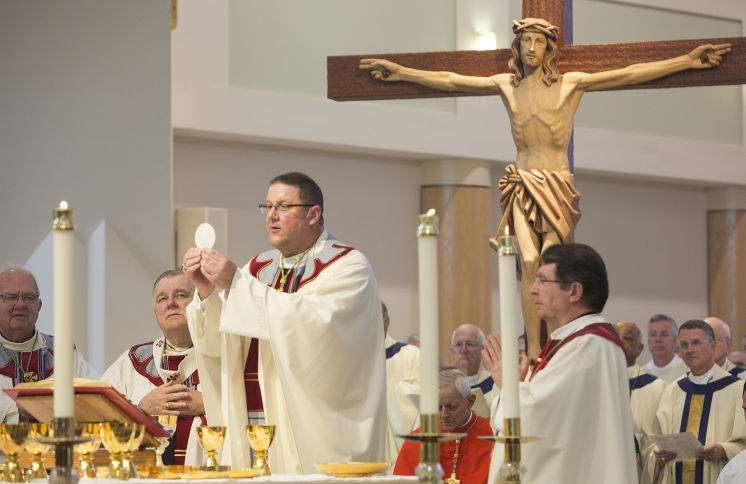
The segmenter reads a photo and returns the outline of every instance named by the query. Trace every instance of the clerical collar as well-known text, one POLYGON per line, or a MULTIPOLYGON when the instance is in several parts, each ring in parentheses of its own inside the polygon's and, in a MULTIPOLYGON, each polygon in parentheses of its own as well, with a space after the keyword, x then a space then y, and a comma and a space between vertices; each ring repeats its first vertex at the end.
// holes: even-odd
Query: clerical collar
POLYGON ((690 373, 688 375, 689 380, 694 383, 700 385, 704 385, 714 380, 715 369, 717 366, 715 363, 709 371, 701 375, 697 376, 690 373))
POLYGON ((290 268, 294 266, 298 263, 300 258, 304 257, 308 259, 312 258, 314 255, 320 251, 320 246, 322 248, 328 237, 328 233, 325 229, 321 234, 316 240, 310 247, 307 251, 303 251, 299 253, 292 256, 286 257, 282 260, 284 261, 283 268, 290 268))
POLYGON ((19 343, 10 341, 5 338, 0 334, 0 344, 4 347, 12 351, 33 351, 36 341, 42 341, 42 338, 37 338, 37 331, 35 330, 33 335, 27 340, 19 343))
POLYGON ((164 354, 180 354, 187 353, 191 351, 193 347, 193 345, 186 347, 179 347, 173 344, 165 337, 164 354))
POLYGON ((464 424, 456 428, 451 432, 456 433, 468 433, 476 421, 476 415, 472 410, 469 416, 464 424))

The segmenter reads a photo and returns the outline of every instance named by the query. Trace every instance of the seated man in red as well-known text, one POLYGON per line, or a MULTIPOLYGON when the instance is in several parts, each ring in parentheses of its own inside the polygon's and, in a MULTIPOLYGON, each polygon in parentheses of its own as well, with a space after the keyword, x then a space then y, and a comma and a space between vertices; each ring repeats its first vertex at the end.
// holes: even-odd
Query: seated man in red
MULTIPOLYGON (((441 443, 439 449, 439 460, 447 482, 478 484, 487 482, 493 442, 479 439, 481 435, 492 435, 492 431, 488 420, 473 413, 471 408, 476 398, 471 392, 468 380, 458 369, 445 369, 439 373, 439 393, 441 432, 467 433, 466 437, 456 441, 441 443)), ((415 475, 415 469, 419 462, 420 452, 420 443, 407 440, 402 446, 394 468, 394 475, 415 475)))

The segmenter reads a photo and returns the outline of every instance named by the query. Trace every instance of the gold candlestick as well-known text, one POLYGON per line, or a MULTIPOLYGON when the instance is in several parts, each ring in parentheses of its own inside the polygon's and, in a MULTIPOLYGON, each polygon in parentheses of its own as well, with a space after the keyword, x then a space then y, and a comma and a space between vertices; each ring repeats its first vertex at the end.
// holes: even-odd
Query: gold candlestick
POLYGON ((461 439, 468 434, 462 433, 440 433, 440 418, 439 414, 423 414, 421 417, 421 433, 409 434, 398 434, 398 437, 419 442, 421 443, 420 462, 416 467, 415 472, 420 482, 431 484, 439 484, 443 482, 443 477, 444 473, 439 461, 439 443, 461 439))
POLYGON ((520 417, 514 418, 505 418, 503 427, 504 435, 504 460, 499 471, 503 482, 519 483, 521 480, 521 475, 524 470, 520 464, 521 458, 521 440, 520 417))

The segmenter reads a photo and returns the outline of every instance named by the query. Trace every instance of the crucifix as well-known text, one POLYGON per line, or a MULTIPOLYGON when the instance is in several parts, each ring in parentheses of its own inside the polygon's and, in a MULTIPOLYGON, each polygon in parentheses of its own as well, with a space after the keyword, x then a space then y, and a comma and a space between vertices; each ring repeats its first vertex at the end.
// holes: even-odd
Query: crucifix
POLYGON ((599 45, 572 45, 572 0, 523 0, 523 20, 514 22, 515 39, 512 48, 493 51, 470 51, 328 57, 328 97, 337 101, 481 95, 500 95, 508 112, 517 152, 516 163, 508 166, 507 173, 499 182, 503 215, 499 231, 507 226, 518 238, 522 262, 521 293, 529 355, 535 359, 540 347, 540 319, 531 297, 532 286, 557 283, 565 287, 564 281, 537 276, 540 254, 551 244, 572 242, 574 228, 580 217, 578 203, 580 196, 573 187, 571 134, 574 115, 583 94, 588 91, 740 84, 746 83, 746 38, 704 39, 599 45))

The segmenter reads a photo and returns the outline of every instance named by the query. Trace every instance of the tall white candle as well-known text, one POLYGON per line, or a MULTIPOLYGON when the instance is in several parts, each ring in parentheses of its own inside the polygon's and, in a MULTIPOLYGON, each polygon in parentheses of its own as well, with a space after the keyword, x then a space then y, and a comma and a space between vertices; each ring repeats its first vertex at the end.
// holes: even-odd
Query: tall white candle
POLYGON ((73 260, 74 254, 72 212, 68 207, 66 202, 62 201, 59 207, 54 209, 53 234, 53 266, 54 320, 54 418, 74 417, 73 396, 73 260))
POLYGON ((419 309, 420 324, 421 384, 420 411, 422 415, 438 414, 438 369, 439 365, 438 322, 438 269, 437 250, 438 220, 434 209, 430 209, 427 213, 419 216, 419 224, 417 233, 418 239, 419 309))
POLYGON ((516 271, 516 241, 515 237, 508 235, 506 227, 506 235, 498 238, 499 282, 500 306, 500 331, 502 350, 501 354, 502 372, 502 384, 501 405, 503 405, 505 418, 516 418, 520 416, 518 391, 519 379, 519 364, 518 347, 519 327, 521 319, 519 314, 518 295, 516 271))

